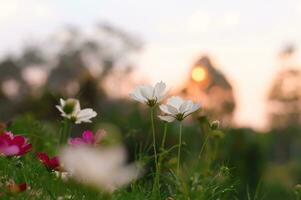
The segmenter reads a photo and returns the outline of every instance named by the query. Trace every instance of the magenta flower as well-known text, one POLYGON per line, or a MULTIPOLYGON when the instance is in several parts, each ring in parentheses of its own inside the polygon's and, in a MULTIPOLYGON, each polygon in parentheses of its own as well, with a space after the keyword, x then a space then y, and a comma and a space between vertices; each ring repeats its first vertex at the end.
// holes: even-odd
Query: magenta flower
POLYGON ((106 134, 106 132, 105 130, 101 130, 97 131, 97 132, 94 137, 94 135, 93 132, 89 130, 83 132, 82 137, 72 138, 70 138, 68 143, 73 146, 86 145, 93 145, 95 146, 99 144, 102 139, 106 134))
POLYGON ((28 143, 26 138, 24 136, 18 135, 14 136, 11 132, 5 132, 5 133, 0 135, 0 154, 1 154, 8 157, 17 156, 21 156, 27 153, 32 149, 32 145, 28 143))
POLYGON ((39 160, 48 170, 53 171, 51 170, 56 171, 60 171, 61 169, 59 159, 58 157, 49 158, 49 156, 47 154, 40 152, 38 153, 36 154, 38 155, 36 155, 39 160))

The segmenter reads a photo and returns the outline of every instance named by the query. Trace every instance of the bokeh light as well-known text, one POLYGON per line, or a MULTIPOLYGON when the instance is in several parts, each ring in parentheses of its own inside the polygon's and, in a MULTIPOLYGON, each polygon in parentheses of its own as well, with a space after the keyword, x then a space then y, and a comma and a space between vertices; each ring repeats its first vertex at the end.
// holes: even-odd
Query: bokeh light
POLYGON ((192 71, 192 72, 191 76, 193 80, 197 82, 201 82, 205 80, 207 77, 207 71, 202 67, 195 67, 192 71))

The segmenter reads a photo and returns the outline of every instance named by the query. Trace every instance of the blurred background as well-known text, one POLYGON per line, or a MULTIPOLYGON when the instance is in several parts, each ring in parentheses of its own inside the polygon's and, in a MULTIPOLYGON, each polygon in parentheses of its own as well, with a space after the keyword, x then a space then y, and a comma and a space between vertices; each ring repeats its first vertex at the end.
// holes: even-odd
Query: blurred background
MULTIPOLYGON (((234 176, 242 183, 237 186, 238 193, 243 195, 247 188, 254 191, 260 181, 266 182, 268 197, 276 199, 288 199, 294 195, 290 189, 301 182, 301 57, 299 49, 301 42, 300 32, 301 0, 251 1, 245 2, 233 0, 223 1, 170 1, 144 1, 132 0, 116 1, 78 0, 70 1, 46 0, 42 1, 34 0, 0 0, 0 120, 4 122, 13 121, 16 117, 25 115, 44 121, 57 122, 59 114, 55 107, 60 97, 74 97, 80 99, 83 107, 93 107, 99 114, 97 127, 104 127, 117 134, 144 138, 142 131, 148 126, 147 115, 143 107, 130 100, 127 94, 138 84, 153 84, 161 80, 167 83, 170 93, 192 99, 202 104, 203 108, 200 114, 206 114, 210 120, 219 120, 226 133, 220 156, 224 160, 233 168, 234 176)), ((187 121, 187 144, 190 135, 201 135, 200 130, 187 121)))

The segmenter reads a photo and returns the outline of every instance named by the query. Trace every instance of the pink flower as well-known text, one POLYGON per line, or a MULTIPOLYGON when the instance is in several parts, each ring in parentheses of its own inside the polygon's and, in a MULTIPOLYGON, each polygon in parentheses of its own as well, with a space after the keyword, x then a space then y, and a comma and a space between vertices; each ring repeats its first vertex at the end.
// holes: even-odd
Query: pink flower
POLYGON ((60 169, 60 163, 58 157, 54 157, 50 159, 48 155, 44 153, 40 152, 41 153, 37 153, 37 157, 42 164, 49 170, 60 171, 61 167, 60 169))
POLYGON ((69 144, 73 146, 86 145, 92 145, 97 146, 105 135, 106 135, 106 131, 104 130, 100 130, 96 132, 95 136, 94 136, 92 131, 88 130, 83 132, 82 137, 72 138, 69 139, 69 144))
POLYGON ((11 132, 5 132, 5 133, 0 135, 0 154, 1 154, 8 157, 17 156, 21 156, 27 153, 32 149, 32 145, 28 143, 26 138, 24 136, 18 135, 14 136, 11 132))

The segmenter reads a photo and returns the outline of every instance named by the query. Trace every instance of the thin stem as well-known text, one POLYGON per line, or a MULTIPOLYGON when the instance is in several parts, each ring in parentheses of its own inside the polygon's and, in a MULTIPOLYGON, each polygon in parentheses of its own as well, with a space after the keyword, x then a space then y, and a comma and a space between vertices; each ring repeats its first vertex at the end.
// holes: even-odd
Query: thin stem
POLYGON ((207 144, 209 138, 209 134, 206 134, 206 137, 201 149, 201 150, 198 157, 200 159, 203 152, 205 148, 205 147, 207 144))
POLYGON ((152 132, 153 140, 153 144, 155 159, 156 167, 157 165, 157 159, 156 144, 156 136, 155 132, 154 119, 154 110, 152 106, 151 111, 151 124, 152 132))
POLYGON ((157 153, 156 148, 156 136, 155 132, 154 117, 154 109, 155 108, 151 107, 150 112, 152 133, 153 139, 153 147, 154 151, 155 167, 156 165, 155 171, 156 169, 155 174, 155 178, 153 187, 153 191, 157 186, 156 179, 158 171, 157 153))
POLYGON ((71 125, 70 121, 67 121, 66 127, 65 140, 64 138, 65 144, 70 136, 71 131, 71 127, 72 123, 71 125))
POLYGON ((64 119, 61 123, 60 132, 60 143, 61 145, 66 143, 67 140, 69 136, 70 132, 70 123, 68 119, 64 119))
POLYGON ((63 144, 64 139, 64 135, 65 123, 66 119, 65 118, 62 122, 61 120, 60 126, 60 130, 59 131, 60 137, 59 144, 63 144))
POLYGON ((182 124, 180 121, 179 130, 179 142, 178 153, 177 168, 177 174, 179 175, 180 166, 181 152, 182 138, 182 124))
POLYGON ((167 132, 167 124, 165 121, 164 126, 164 130, 163 137, 161 145, 161 149, 164 150, 166 138, 167 132))
POLYGON ((163 156, 163 151, 165 151, 164 147, 165 145, 166 136, 167 132, 167 123, 164 123, 164 128, 163 137, 160 150, 162 152, 159 154, 158 163, 158 169, 156 174, 155 181, 159 189, 160 189, 160 175, 161 167, 163 156))

